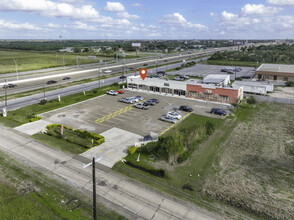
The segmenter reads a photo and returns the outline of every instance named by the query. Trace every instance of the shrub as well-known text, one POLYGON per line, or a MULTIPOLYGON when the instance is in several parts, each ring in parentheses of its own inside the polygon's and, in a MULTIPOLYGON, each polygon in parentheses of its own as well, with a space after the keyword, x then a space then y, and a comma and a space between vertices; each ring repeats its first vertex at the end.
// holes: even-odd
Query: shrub
POLYGON ((292 81, 288 81, 284 84, 288 87, 294 87, 294 82, 292 81))
POLYGON ((255 97, 251 96, 248 98, 247 99, 247 103, 250 104, 256 104, 257 103, 257 99, 256 101, 255 97))
POLYGON ((46 99, 42 99, 42 101, 41 99, 39 104, 41 105, 45 105, 47 102, 47 100, 46 99))
POLYGON ((112 84, 112 86, 117 87, 119 86, 119 83, 116 82, 112 84))
POLYGON ((35 115, 35 117, 30 119, 30 122, 35 122, 33 121, 41 120, 43 118, 40 116, 35 115))
POLYGON ((194 191, 194 190, 191 184, 189 183, 185 183, 182 188, 185 189, 186 189, 190 191, 194 191))
POLYGON ((34 113, 32 113, 26 116, 28 117, 26 118, 30 119, 35 118, 36 114, 34 113))
POLYGON ((206 134, 209 135, 211 135, 215 130, 215 126, 211 121, 207 121, 205 125, 206 130, 206 134))
POLYGON ((128 154, 131 155, 135 153, 137 149, 137 147, 133 146, 131 147, 129 147, 128 150, 128 154))

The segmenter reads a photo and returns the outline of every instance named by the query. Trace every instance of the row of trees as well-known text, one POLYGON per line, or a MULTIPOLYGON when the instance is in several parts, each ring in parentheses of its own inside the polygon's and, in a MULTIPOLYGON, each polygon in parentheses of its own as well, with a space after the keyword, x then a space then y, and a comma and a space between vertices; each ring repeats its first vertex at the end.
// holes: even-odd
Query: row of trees
POLYGON ((256 47, 254 46, 246 47, 246 46, 241 48, 240 51, 232 51, 218 52, 214 54, 211 56, 210 60, 215 60, 238 61, 252 62, 267 63, 276 63, 293 64, 294 62, 294 45, 291 45, 283 43, 285 44, 276 45, 272 45, 266 46, 264 45, 256 47))

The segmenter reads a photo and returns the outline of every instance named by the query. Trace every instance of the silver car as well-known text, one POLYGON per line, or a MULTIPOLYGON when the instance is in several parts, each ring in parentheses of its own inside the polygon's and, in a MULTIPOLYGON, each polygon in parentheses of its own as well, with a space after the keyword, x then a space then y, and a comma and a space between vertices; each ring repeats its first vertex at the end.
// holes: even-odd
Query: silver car
POLYGON ((144 103, 138 103, 134 104, 134 107, 141 109, 147 110, 148 108, 149 110, 149 105, 145 105, 144 103))
POLYGON ((113 95, 114 96, 118 95, 118 92, 113 90, 112 90, 105 92, 109 95, 113 95))
POLYGON ((175 124, 177 121, 177 119, 169 117, 170 116, 162 116, 160 119, 160 120, 168 122, 173 123, 175 124))

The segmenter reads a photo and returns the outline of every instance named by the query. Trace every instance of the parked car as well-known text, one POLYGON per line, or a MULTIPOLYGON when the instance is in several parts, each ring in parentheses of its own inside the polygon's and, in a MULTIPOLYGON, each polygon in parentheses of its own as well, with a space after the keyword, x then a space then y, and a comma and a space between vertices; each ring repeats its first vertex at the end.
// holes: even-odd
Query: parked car
POLYGON ((227 69, 221 69, 221 72, 227 72, 227 69))
POLYGON ((174 80, 179 81, 184 81, 184 79, 179 76, 178 76, 174 78, 174 80))
POLYGON ((71 79, 71 77, 64 77, 63 80, 67 80, 71 79))
POLYGON ((180 78, 182 78, 186 80, 187 79, 189 79, 189 76, 183 75, 181 75, 180 78))
POLYGON ((146 63, 144 63, 143 66, 148 66, 148 64, 146 63))
POLYGON ((171 111, 172 112, 168 112, 166 116, 168 116, 172 118, 174 118, 178 120, 182 118, 182 116, 175 112, 171 111))
POLYGON ((167 116, 163 116, 159 119, 166 122, 174 123, 174 125, 177 121, 177 119, 167 116))
POLYGON ((215 114, 219 115, 226 116, 226 111, 223 110, 219 108, 212 108, 211 110, 211 114, 215 114))
POLYGON ((127 97, 128 98, 123 98, 118 101, 120 101, 124 103, 126 103, 131 104, 135 102, 133 98, 127 97))
POLYGON ((17 85, 10 83, 6 84, 4 84, 3 87, 4 89, 17 87, 17 85))
POLYGON ((154 139, 150 136, 152 135, 146 135, 145 137, 144 135, 143 141, 147 142, 148 141, 152 141, 154 139))
POLYGON ((181 106, 180 106, 179 110, 188 112, 192 112, 194 110, 190 107, 185 105, 181 106))
POLYGON ((119 77, 119 79, 123 79, 127 78, 127 77, 123 75, 119 77))
POLYGON ((151 100, 146 100, 148 101, 143 102, 148 105, 154 105, 152 106, 156 105, 156 102, 155 102, 151 100))
POLYGON ((116 93, 123 94, 124 94, 125 91, 121 89, 116 91, 118 92, 116 93))
POLYGON ((118 95, 118 92, 113 90, 110 90, 106 92, 106 94, 114 96, 118 95))
POLYGON ((144 103, 138 103, 134 104, 134 107, 141 109, 147 110, 148 108, 149 110, 149 105, 148 105, 144 103))
POLYGON ((148 99, 150 100, 156 103, 156 104, 159 103, 159 100, 155 98, 151 98, 153 99, 148 99))
POLYGON ((144 98, 140 96, 136 96, 132 98, 139 100, 137 101, 143 101, 144 99, 144 98))
POLYGON ((51 80, 47 81, 48 86, 49 85, 52 84, 56 84, 58 82, 55 80, 51 80))

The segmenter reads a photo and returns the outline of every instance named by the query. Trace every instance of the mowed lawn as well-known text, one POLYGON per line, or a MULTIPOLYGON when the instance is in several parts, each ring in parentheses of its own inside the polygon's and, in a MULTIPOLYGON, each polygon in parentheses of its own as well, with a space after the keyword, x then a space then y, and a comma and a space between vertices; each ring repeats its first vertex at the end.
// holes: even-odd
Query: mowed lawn
POLYGON ((101 58, 103 61, 113 59, 108 57, 107 58, 103 57, 95 57, 98 59, 88 59, 88 55, 82 55, 71 53, 47 52, 24 51, 10 50, 5 51, 0 49, 0 74, 5 73, 15 72, 16 71, 14 59, 16 59, 18 72, 25 71, 57 67, 76 65, 77 63, 77 56, 81 57, 79 58, 79 64, 98 63, 101 58))

